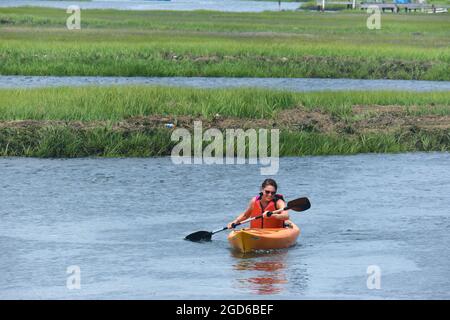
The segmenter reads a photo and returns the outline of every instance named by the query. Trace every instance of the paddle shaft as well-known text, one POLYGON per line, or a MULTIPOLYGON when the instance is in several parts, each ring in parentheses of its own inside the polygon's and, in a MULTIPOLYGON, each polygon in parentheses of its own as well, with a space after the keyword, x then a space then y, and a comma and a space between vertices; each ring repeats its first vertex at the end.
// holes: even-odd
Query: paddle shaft
MULTIPOLYGON (((263 214, 258 216, 249 218, 238 223, 234 224, 233 228, 242 224, 244 224, 257 219, 261 219, 263 217, 264 213, 263 214)), ((278 209, 274 211, 272 211, 272 214, 276 214, 283 211, 288 210, 289 210, 289 207, 285 207, 285 208, 278 209)), ((214 231, 212 231, 212 234, 214 234, 219 232, 224 231, 228 229, 228 227, 225 227, 214 231)))

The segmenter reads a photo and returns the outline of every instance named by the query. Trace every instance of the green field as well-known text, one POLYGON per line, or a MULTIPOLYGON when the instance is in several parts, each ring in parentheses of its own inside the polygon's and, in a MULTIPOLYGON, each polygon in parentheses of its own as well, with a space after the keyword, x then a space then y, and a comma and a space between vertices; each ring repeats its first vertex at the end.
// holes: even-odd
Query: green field
MULTIPOLYGON (((64 10, 37 8, 0 8, 0 74, 9 75, 203 76, 256 77, 299 77, 450 80, 450 21, 447 15, 403 14, 387 14, 382 16, 382 29, 374 31, 366 28, 367 13, 357 11, 336 13, 298 12, 229 13, 201 11, 187 12, 92 10, 82 11, 82 31, 70 31, 65 28, 66 14, 64 10)), ((139 86, 99 87, 90 87, 0 90, 0 156, 68 157, 93 156, 152 156, 169 155, 175 143, 170 138, 172 130, 165 127, 166 122, 192 131, 193 120, 202 120, 205 128, 280 129, 280 156, 344 154, 369 152, 450 151, 450 92, 419 93, 405 92, 321 92, 299 93, 258 89, 200 89, 139 86)))
POLYGON ((0 74, 44 75, 171 76, 286 77, 308 77, 341 78, 450 80, 450 20, 447 15, 405 14, 387 14, 382 16, 382 30, 367 30, 366 25, 367 14, 359 11, 328 14, 309 12, 226 13, 202 11, 186 12, 94 10, 86 10, 81 13, 82 31, 70 31, 65 28, 66 14, 64 10, 40 8, 0 8, 0 74))
POLYGON ((300 107, 308 111, 318 111, 342 118, 351 116, 353 106, 402 106, 407 113, 413 112, 409 107, 414 107, 415 114, 427 114, 450 115, 450 92, 436 92, 424 93, 377 91, 373 92, 344 92, 314 92, 300 93, 260 89, 201 89, 149 86, 133 86, 99 87, 23 89, 0 89, 0 120, 26 120, 103 121, 119 121, 130 117, 155 115, 166 116, 183 116, 202 117, 210 119, 217 114, 227 117, 258 119, 273 119, 279 112, 300 107))
POLYGON ((135 87, 102 87, 0 90, 0 155, 9 156, 68 157, 91 156, 144 156, 169 155, 175 143, 170 140, 171 129, 164 128, 166 123, 173 123, 178 127, 192 129, 193 120, 202 120, 205 128, 213 127, 222 130, 230 128, 256 129, 263 128, 280 130, 280 156, 309 155, 348 154, 365 152, 444 151, 450 151, 450 92, 430 93, 384 92, 360 93, 356 92, 298 93, 251 89, 191 89, 139 86, 135 87))

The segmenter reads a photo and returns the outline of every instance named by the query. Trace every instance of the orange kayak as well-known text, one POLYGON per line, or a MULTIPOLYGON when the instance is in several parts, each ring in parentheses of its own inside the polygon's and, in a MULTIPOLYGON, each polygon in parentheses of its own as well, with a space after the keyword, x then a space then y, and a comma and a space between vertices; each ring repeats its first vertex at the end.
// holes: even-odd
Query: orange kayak
POLYGON ((250 228, 232 231, 228 236, 228 240, 232 247, 240 252, 245 253, 257 250, 266 250, 287 248, 294 245, 300 233, 300 229, 293 223, 289 222, 291 226, 284 228, 250 228))

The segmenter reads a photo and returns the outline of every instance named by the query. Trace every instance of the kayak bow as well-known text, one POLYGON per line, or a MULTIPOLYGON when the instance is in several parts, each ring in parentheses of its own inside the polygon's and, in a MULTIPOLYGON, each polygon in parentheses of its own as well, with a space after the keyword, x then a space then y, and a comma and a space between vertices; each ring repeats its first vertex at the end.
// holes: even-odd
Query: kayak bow
POLYGON ((289 221, 290 227, 284 228, 250 228, 232 231, 228 236, 228 241, 235 250, 245 253, 257 250, 284 249, 294 245, 300 233, 300 229, 293 223, 289 221))

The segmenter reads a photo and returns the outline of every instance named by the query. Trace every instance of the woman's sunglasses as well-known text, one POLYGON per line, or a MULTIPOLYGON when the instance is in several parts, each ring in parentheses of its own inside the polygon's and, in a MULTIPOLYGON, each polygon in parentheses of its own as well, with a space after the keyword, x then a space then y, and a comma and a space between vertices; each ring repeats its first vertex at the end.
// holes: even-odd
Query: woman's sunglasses
POLYGON ((270 195, 275 195, 276 193, 276 191, 272 191, 264 190, 264 193, 267 195, 272 194, 270 195))

